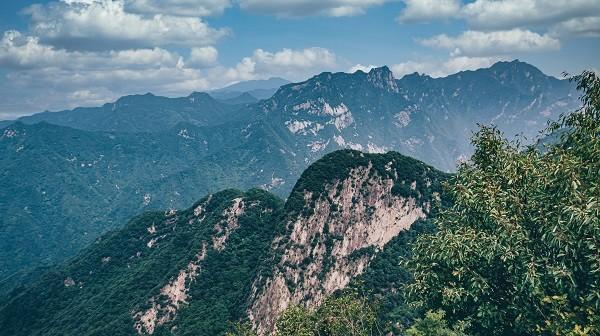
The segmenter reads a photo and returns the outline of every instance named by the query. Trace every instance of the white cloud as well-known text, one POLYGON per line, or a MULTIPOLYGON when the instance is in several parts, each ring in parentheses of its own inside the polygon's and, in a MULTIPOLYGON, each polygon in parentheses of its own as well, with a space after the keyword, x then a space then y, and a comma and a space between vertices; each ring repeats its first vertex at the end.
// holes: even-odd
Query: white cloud
POLYGON ((229 32, 225 29, 213 29, 199 18, 193 17, 182 17, 158 14, 150 16, 129 13, 125 11, 123 0, 65 0, 61 2, 55 2, 45 5, 35 5, 28 7, 24 12, 30 16, 31 32, 42 41, 55 46, 72 50, 97 50, 137 48, 161 46, 195 46, 210 45, 229 32))
POLYGON ((161 48, 123 50, 119 51, 91 52, 69 51, 40 43, 39 38, 23 35, 17 31, 6 31, 0 41, 0 67, 11 69, 37 69, 52 68, 84 70, 90 70, 123 67, 133 70, 148 66, 154 67, 167 66, 176 66, 181 62, 181 58, 177 55, 161 48))
POLYGON ((0 65, 9 68, 29 68, 43 66, 57 62, 67 54, 63 51, 59 52, 48 46, 40 45, 38 38, 23 36, 19 31, 6 31, 0 43, 0 65))
POLYGON ((0 102, 0 110, 6 113, 20 114, 48 109, 60 109, 83 105, 97 105, 125 94, 152 91, 167 94, 175 91, 175 85, 188 85, 188 91, 207 88, 209 84, 200 71, 186 67, 181 57, 175 53, 160 48, 111 51, 70 51, 43 44, 37 38, 23 35, 16 31, 7 31, 0 41, 0 69, 5 69, 7 73, 0 85, 0 90, 3 94, 3 98, 0 102))
POLYGON ((458 57, 453 57, 443 63, 441 67, 442 71, 447 75, 456 73, 460 71, 473 70, 490 67, 490 66, 499 61, 503 59, 499 57, 472 57, 460 56, 458 57))
POLYGON ((462 55, 471 56, 485 56, 503 54, 509 54, 517 52, 531 52, 551 50, 560 48, 560 42, 556 39, 546 34, 542 35, 527 30, 517 29, 511 29, 513 30, 484 32, 468 30, 455 37, 450 37, 444 34, 420 41, 423 45, 431 47, 450 50, 453 56, 458 56, 462 55))
POLYGON ((402 76, 416 72, 429 75, 433 77, 442 77, 462 71, 489 67, 502 59, 498 57, 471 57, 462 56, 458 57, 451 57, 450 59, 442 61, 438 60, 420 61, 409 61, 397 64, 391 66, 391 70, 397 78, 401 78, 402 76))
POLYGON ((461 7, 460 0, 405 0, 405 8, 397 18, 399 22, 417 22, 428 21, 436 19, 442 19, 457 16, 461 7))
POLYGON ((478 0, 467 2, 459 0, 403 0, 406 6, 397 19, 401 22, 426 22, 435 19, 465 19, 471 28, 480 29, 506 30, 514 28, 522 28, 535 26, 539 27, 543 26, 549 27, 571 19, 600 16, 600 1, 596 0, 478 0))
POLYGON ((211 46, 206 47, 202 47, 192 48, 190 52, 190 56, 187 61, 188 64, 194 66, 203 67, 213 65, 217 62, 218 56, 218 50, 211 46))
POLYGON ((551 35, 556 36, 573 36, 600 37, 600 15, 595 17, 590 17, 573 19, 562 22, 555 26, 551 30, 551 35))
POLYGON ((301 50, 283 49, 277 52, 270 52, 260 49, 255 50, 252 56, 244 58, 233 68, 227 70, 227 77, 233 80, 263 79, 270 77, 279 76, 290 79, 303 79, 317 72, 331 70, 337 67, 337 59, 335 54, 327 49, 314 47, 301 50))
POLYGON ((550 25, 575 18, 596 15, 600 15, 600 1, 596 0, 476 0, 476 1, 465 5, 462 9, 462 15, 472 26, 482 28, 503 29, 536 25, 550 25))
POLYGON ((273 66, 275 67, 295 69, 299 68, 304 69, 308 69, 320 66, 334 66, 336 61, 335 55, 327 49, 314 47, 298 51, 299 50, 286 49, 273 53, 259 49, 255 51, 254 58, 259 64, 263 64, 269 67, 273 66))
POLYGON ((231 2, 228 0, 126 0, 125 7, 127 11, 135 13, 148 14, 162 14, 180 16, 201 17, 221 14, 227 8, 231 6, 231 2))
POLYGON ((337 17, 342 16, 352 16, 362 14, 370 7, 382 4, 390 0, 284 0, 239 0, 240 7, 245 10, 284 17, 297 17, 318 15, 333 16, 337 17))
POLYGON ((357 64, 353 66, 348 70, 349 73, 353 73, 360 70, 366 73, 370 71, 372 69, 378 67, 374 65, 369 65, 357 64))

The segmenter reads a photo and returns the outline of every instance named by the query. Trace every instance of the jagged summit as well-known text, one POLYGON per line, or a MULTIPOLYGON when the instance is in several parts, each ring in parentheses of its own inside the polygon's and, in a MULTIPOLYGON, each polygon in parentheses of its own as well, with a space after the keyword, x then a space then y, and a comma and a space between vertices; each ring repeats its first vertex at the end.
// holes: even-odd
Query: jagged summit
POLYGON ((441 78, 460 78, 466 76, 491 76, 499 80, 504 80, 508 79, 526 81, 537 81, 556 80, 556 78, 545 74, 538 68, 531 64, 516 59, 512 61, 499 61, 490 66, 490 67, 473 70, 465 70, 441 78))
POLYGON ((524 83, 531 85, 547 84, 551 82, 558 82, 557 78, 545 74, 539 69, 533 65, 517 60, 509 62, 499 62, 493 65, 489 69, 489 71, 500 80, 511 85, 521 85, 524 83))
POLYGON ((398 93, 399 91, 393 74, 391 70, 387 66, 383 66, 383 67, 371 69, 367 75, 368 81, 378 88, 384 89, 390 92, 398 93))
MULTIPOLYGON (((302 82, 288 84, 281 87, 270 100, 276 101, 291 97, 301 97, 312 94, 327 95, 341 95, 345 94, 348 88, 366 90, 381 90, 393 93, 398 93, 398 88, 392 71, 386 66, 371 69, 368 73, 361 71, 357 71, 353 73, 339 72, 323 72, 308 79, 302 82)), ((365 93, 360 94, 362 97, 365 93)))
POLYGON ((502 70, 507 70, 509 69, 515 71, 532 71, 538 73, 543 73, 538 68, 533 65, 526 62, 521 61, 518 59, 510 61, 498 61, 488 68, 493 71, 502 70))
POLYGON ((188 94, 187 98, 195 98, 210 99, 210 100, 214 99, 211 95, 205 92, 193 91, 189 96, 188 94))
POLYGON ((415 72, 402 76, 399 80, 404 80, 428 78, 433 78, 427 74, 423 73, 420 73, 415 71, 415 72))
POLYGON ((370 69, 368 73, 373 74, 387 76, 391 75, 392 77, 393 75, 393 74, 389 67, 386 65, 384 65, 380 67, 375 67, 371 69, 370 69))

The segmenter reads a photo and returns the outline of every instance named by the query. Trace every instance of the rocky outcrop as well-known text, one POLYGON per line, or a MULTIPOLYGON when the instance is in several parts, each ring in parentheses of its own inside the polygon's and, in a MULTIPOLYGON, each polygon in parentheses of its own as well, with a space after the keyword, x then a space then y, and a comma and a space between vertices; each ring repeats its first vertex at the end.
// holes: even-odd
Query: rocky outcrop
POLYGON ((180 270, 177 276, 160 289, 160 294, 154 297, 149 300, 151 307, 145 311, 134 313, 134 319, 135 322, 134 327, 138 334, 153 334, 156 328, 174 319, 181 304, 187 303, 189 288, 190 284, 195 280, 199 272, 201 262, 205 259, 207 251, 204 243, 200 252, 196 255, 195 259, 189 262, 185 269, 180 270))
POLYGON ((229 237, 232 232, 239 227, 238 218, 244 213, 245 209, 245 204, 242 198, 237 198, 233 200, 232 205, 223 212, 223 220, 217 223, 214 227, 215 233, 212 239, 213 244, 213 248, 219 251, 222 251, 224 247, 226 241, 229 237))
MULTIPOLYGON (((430 199, 417 191, 417 184, 425 182, 408 179, 392 167, 398 166, 394 159, 382 166, 379 159, 377 168, 365 153, 358 157, 368 163, 350 168, 344 177, 331 181, 319 192, 307 189, 302 191, 303 209, 288 217, 286 224, 287 234, 276 238, 275 264, 271 274, 258 278, 254 285, 251 305, 248 311, 249 318, 260 335, 272 332, 277 318, 289 305, 301 304, 309 307, 320 304, 324 298, 336 291, 345 288, 353 278, 362 273, 376 253, 403 230, 409 229, 414 222, 427 216, 430 208, 430 199), (396 185, 406 185, 407 194, 397 193, 396 185)), ((355 152, 347 152, 353 155, 360 155, 355 152)))

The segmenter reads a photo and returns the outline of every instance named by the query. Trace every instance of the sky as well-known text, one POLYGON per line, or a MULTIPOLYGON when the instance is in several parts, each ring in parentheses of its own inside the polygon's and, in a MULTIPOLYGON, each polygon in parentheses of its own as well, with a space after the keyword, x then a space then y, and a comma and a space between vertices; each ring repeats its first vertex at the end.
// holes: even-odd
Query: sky
POLYGON ((368 70, 375 66, 388 65, 397 78, 409 73, 417 72, 439 77, 465 70, 487 67, 500 60, 520 59, 536 66, 546 73, 558 77, 564 72, 575 74, 587 69, 598 71, 600 65, 600 0, 105 0, 13 0, 0 2, 0 121, 47 110, 55 111, 82 106, 98 106, 124 95, 150 93, 168 96, 186 96, 192 92, 216 89, 236 82, 277 76, 293 81, 301 81, 321 72, 368 70))

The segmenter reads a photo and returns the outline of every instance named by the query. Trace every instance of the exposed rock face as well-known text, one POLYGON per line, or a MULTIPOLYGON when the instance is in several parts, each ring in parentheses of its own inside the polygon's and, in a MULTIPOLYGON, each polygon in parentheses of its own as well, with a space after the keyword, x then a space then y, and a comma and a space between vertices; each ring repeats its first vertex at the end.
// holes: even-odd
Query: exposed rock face
MULTIPOLYGON (((201 249, 185 268, 180 270, 169 282, 162 287, 159 294, 149 299, 150 308, 132 314, 135 322, 134 327, 138 334, 153 334, 156 328, 174 320, 182 304, 188 303, 188 294, 191 285, 199 275, 202 263, 207 255, 207 242, 203 240, 201 249)), ((220 252, 225 248, 226 242, 230 235, 239 228, 239 218, 244 215, 246 206, 242 196, 231 200, 230 205, 221 212, 220 218, 214 226, 214 233, 210 239, 213 249, 220 252)), ((188 221, 188 225, 203 225, 206 219, 205 208, 209 206, 213 196, 210 195, 193 209, 193 215, 188 221)), ((172 216, 165 221, 165 225, 174 224, 177 220, 176 211, 168 211, 165 215, 172 216)), ((157 240, 165 236, 153 237, 147 244, 150 249, 156 244, 157 240)), ((155 224, 146 230, 153 236, 156 232, 155 224)))
POLYGON ((233 200, 233 204, 223 212, 224 219, 216 224, 214 228, 215 234, 212 239, 213 243, 213 248, 219 251, 222 251, 224 247, 226 241, 232 232, 239 227, 238 218, 244 213, 245 209, 245 205, 242 198, 237 198, 233 200))
POLYGON ((351 168, 344 178, 331 181, 319 195, 307 190, 303 191, 304 209, 286 220, 287 235, 276 238, 274 243, 277 251, 275 259, 276 264, 270 276, 259 277, 254 285, 252 302, 247 314, 261 336, 272 332, 277 318, 291 304, 302 304, 309 307, 320 304, 324 298, 337 290, 345 288, 353 278, 362 273, 376 253, 403 230, 408 229, 417 220, 426 217, 431 203, 416 191, 418 181, 405 179, 392 167, 395 162, 391 161, 383 167, 376 168, 370 160, 366 165, 351 168), (400 195, 392 191, 396 184, 406 185, 406 189, 413 191, 412 196, 400 195))
POLYGON ((207 251, 204 243, 201 250, 196 256, 194 260, 190 261, 186 268, 179 271, 178 275, 163 287, 161 288, 160 295, 153 297, 149 300, 152 306, 145 311, 134 313, 134 327, 138 334, 153 334, 156 328, 174 319, 181 304, 187 302, 189 287, 191 283, 195 280, 198 274, 201 262, 205 259, 207 251))
POLYGON ((376 87, 387 90, 387 91, 397 93, 399 92, 399 90, 392 72, 390 70, 386 65, 384 67, 372 69, 367 75, 368 81, 372 83, 376 87))

